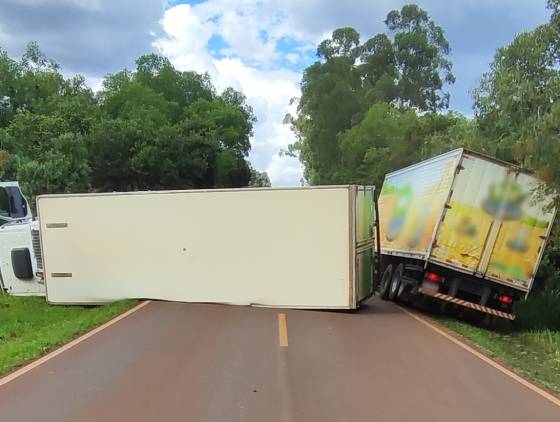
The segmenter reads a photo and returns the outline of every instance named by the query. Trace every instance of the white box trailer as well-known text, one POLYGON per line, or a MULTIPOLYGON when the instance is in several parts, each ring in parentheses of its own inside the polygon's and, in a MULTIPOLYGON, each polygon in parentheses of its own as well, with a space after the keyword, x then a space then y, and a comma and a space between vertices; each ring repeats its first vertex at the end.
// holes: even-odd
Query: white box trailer
POLYGON ((127 298, 142 298, 190 302, 205 302, 299 308, 330 308, 353 309, 373 293, 373 268, 376 233, 374 221, 375 209, 374 188, 362 186, 172 191, 98 194, 47 195, 37 198, 47 297, 48 302, 60 304, 98 304, 127 298))
POLYGON ((381 296, 389 299, 419 293, 432 296, 439 300, 513 320, 512 304, 525 297, 530 290, 551 229, 556 210, 547 207, 552 201, 537 194, 541 182, 529 173, 513 165, 464 149, 458 149, 386 175, 379 199, 381 253, 385 264, 381 285, 381 296))

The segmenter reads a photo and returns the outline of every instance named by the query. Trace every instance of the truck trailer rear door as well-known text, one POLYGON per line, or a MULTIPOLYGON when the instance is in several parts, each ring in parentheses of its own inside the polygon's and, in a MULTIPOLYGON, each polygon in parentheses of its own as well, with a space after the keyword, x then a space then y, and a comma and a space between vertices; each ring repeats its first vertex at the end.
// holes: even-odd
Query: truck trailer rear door
POLYGON ((464 153, 452 185, 451 194, 436 234, 430 259, 469 273, 477 273, 486 270, 480 267, 489 241, 493 244, 492 235, 498 228, 495 219, 500 209, 501 202, 496 191, 498 186, 506 185, 509 178, 508 169, 496 163, 464 153))
POLYGON ((555 211, 549 208, 550 198, 540 197, 535 193, 538 187, 538 180, 527 174, 513 172, 506 185, 496 188, 501 190, 495 193, 501 198, 501 210, 499 218, 499 225, 494 243, 488 243, 488 259, 482 263, 480 270, 489 278, 499 282, 506 282, 524 290, 529 290, 554 218, 555 211))
POLYGON ((355 212, 354 224, 355 250, 355 275, 356 297, 358 303, 372 295, 374 291, 374 278, 376 246, 376 229, 375 222, 377 217, 375 214, 375 195, 373 186, 357 186, 355 189, 355 204, 354 208, 355 212))

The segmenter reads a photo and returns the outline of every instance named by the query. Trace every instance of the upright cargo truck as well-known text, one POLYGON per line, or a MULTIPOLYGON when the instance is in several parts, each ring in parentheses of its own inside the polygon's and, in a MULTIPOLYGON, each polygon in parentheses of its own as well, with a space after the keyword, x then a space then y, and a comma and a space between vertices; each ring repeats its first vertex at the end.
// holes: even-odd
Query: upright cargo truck
POLYGON ((381 230, 380 237, 383 271, 380 284, 380 293, 383 299, 407 298, 413 295, 424 295, 440 301, 513 320, 513 304, 527 295, 531 288, 556 212, 548 207, 550 201, 535 194, 540 182, 528 173, 510 164, 462 149, 458 149, 386 175, 379 199, 379 209, 381 230))
POLYGON ((95 304, 129 298, 144 298, 191 302, 207 302, 299 308, 330 308, 353 309, 373 293, 373 265, 376 234, 374 188, 361 186, 339 186, 285 189, 240 189, 41 196, 37 199, 48 303, 95 304))

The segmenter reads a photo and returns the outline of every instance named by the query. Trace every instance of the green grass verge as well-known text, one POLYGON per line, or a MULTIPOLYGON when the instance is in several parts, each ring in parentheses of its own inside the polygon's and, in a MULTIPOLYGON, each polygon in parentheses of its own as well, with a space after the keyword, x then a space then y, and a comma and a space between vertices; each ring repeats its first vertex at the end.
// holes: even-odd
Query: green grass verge
POLYGON ((457 320, 438 317, 438 321, 451 330, 459 334, 492 357, 508 366, 522 376, 556 393, 560 393, 560 332, 548 330, 522 331, 510 331, 502 332, 492 331, 457 320))
POLYGON ((123 301, 101 306, 92 306, 88 307, 52 305, 47 304, 44 298, 36 297, 13 297, 0 293, 0 375, 6 373, 27 362, 44 354, 101 324, 135 305, 137 301, 123 301))

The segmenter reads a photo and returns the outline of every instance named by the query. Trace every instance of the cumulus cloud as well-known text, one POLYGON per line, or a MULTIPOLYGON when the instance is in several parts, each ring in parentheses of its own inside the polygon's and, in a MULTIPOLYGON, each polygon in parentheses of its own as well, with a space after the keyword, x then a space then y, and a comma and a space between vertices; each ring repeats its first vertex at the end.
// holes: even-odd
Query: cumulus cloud
POLYGON ((37 41, 42 49, 47 55, 63 65, 67 72, 99 76, 122 69, 124 66, 131 67, 138 56, 149 51, 154 32, 160 32, 158 22, 164 10, 163 0, 32 0, 2 0, 0 8, 0 46, 12 56, 17 57, 24 53, 25 45, 30 41, 37 41))
POLYGON ((297 72, 273 65, 280 57, 277 47, 278 40, 263 34, 263 23, 258 17, 258 10, 250 3, 247 9, 213 7, 215 2, 209 1, 195 6, 183 4, 172 7, 166 10, 160 22, 165 34, 152 43, 158 51, 170 58, 176 67, 182 70, 193 70, 209 72, 217 89, 221 91, 230 86, 244 93, 248 102, 253 108, 258 120, 255 127, 250 160, 258 170, 267 170, 274 186, 299 184, 302 175, 300 163, 292 158, 279 156, 278 152, 294 141, 294 136, 289 127, 283 124, 284 115, 290 111, 290 99, 299 95, 299 82, 301 75, 297 72), (220 51, 219 56, 211 53, 209 44, 214 36, 219 36, 229 47, 220 51))

